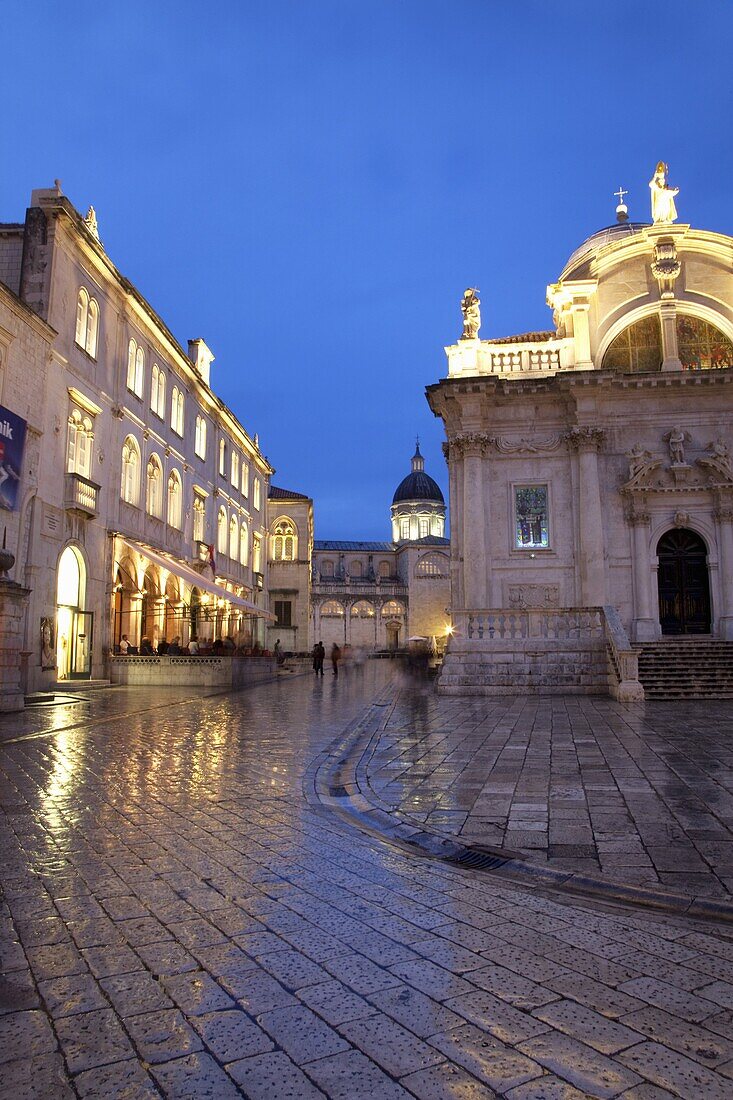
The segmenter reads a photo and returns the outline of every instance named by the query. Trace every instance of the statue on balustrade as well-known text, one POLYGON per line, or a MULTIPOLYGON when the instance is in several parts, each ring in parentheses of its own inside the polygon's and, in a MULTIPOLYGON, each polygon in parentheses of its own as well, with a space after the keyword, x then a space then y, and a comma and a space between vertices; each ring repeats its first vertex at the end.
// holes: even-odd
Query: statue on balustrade
POLYGON ((477 288, 469 288, 465 290, 461 303, 461 309, 463 316, 463 333, 460 339, 465 340, 471 340, 478 339, 478 335, 481 323, 480 310, 480 300, 477 288))

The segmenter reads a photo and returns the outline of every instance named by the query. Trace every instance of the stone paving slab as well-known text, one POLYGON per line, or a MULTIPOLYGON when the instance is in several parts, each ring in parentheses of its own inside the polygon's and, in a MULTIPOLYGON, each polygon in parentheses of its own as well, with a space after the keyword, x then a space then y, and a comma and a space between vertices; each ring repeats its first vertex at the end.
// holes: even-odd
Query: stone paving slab
POLYGON ((498 699, 438 697, 425 687, 404 682, 384 725, 355 770, 361 790, 387 810, 437 833, 456 837, 468 844, 504 848, 522 853, 527 859, 554 868, 697 897, 733 901, 733 701, 681 701, 623 705, 602 697, 503 697, 498 699))
MULTIPOLYGON (((49 728, 0 746, 0 1097, 190 1097, 311 1098, 492 1097, 537 1100, 623 1095, 628 1100, 729 1096, 733 1082, 733 928, 536 890, 407 853, 355 827, 317 799, 312 770, 347 727, 372 720, 365 713, 392 671, 377 661, 363 672, 316 684, 308 678, 260 686, 243 694, 186 700, 151 709, 143 692, 115 715, 94 713, 72 729, 49 728)), ((516 820, 539 824, 536 791, 525 788, 516 820)), ((445 756, 456 783, 473 758, 459 745, 445 756)), ((436 769, 420 749, 413 760, 427 781, 436 769)), ((694 820, 710 833, 710 806, 694 820)), ((442 822, 455 826, 455 811, 448 805, 442 822)), ((398 773, 410 779, 410 760, 398 773)))

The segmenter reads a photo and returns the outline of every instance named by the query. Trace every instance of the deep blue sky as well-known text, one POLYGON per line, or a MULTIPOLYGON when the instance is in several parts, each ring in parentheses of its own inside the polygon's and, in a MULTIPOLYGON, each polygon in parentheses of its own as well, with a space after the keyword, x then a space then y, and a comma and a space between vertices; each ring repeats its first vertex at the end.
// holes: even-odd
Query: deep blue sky
POLYGON ((632 219, 648 220, 648 182, 657 159, 668 160, 682 221, 733 233, 730 57, 733 8, 728 0, 601 2, 588 0, 214 0, 128 0, 122 4, 4 0, 0 14, 3 41, 0 220, 21 220, 32 189, 62 179, 64 191, 82 212, 93 201, 107 251, 182 340, 203 335, 216 355, 211 381, 277 466, 275 482, 315 497, 317 537, 387 538, 391 492, 408 469, 416 432, 420 434, 428 471, 446 488, 442 427, 427 408, 423 388, 446 373, 443 347, 461 334, 459 299, 466 285, 481 287, 484 337, 551 326, 544 290, 578 242, 614 218, 614 191, 623 183, 632 219))

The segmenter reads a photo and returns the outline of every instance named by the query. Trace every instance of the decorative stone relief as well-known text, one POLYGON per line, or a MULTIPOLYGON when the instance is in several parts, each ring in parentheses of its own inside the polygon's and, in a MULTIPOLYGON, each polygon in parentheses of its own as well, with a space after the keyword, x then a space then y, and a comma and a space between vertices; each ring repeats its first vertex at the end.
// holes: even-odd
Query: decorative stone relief
POLYGON ((636 487, 655 469, 661 465, 661 459, 655 459, 652 453, 642 447, 639 442, 625 455, 629 460, 629 479, 622 488, 627 489, 632 489, 636 487))
POLYGON ((674 526, 682 528, 689 527, 690 523, 690 517, 689 513, 682 511, 677 511, 673 518, 674 526))
POLYGON ((560 587, 556 584, 510 584, 507 588, 507 599, 508 605, 514 608, 541 607, 560 607, 560 587))
POLYGON ((555 435, 542 440, 532 440, 524 438, 517 440, 512 440, 502 437, 497 437, 492 440, 494 446, 499 453, 510 454, 519 454, 523 453, 534 454, 553 452, 559 449, 563 443, 563 436, 555 435))
POLYGON ((728 446, 720 436, 716 441, 709 443, 707 449, 708 453, 697 459, 697 464, 713 475, 720 477, 725 481, 733 481, 733 466, 728 446))
POLYGON ((681 265, 678 259, 675 245, 672 238, 660 238, 655 245, 654 256, 654 261, 651 265, 651 270, 657 281, 660 289, 661 299, 673 299, 675 295, 675 283, 681 271, 681 265))
POLYGON ((99 241, 98 223, 95 209, 93 205, 90 205, 86 215, 84 218, 84 223, 89 231, 96 240, 99 241))

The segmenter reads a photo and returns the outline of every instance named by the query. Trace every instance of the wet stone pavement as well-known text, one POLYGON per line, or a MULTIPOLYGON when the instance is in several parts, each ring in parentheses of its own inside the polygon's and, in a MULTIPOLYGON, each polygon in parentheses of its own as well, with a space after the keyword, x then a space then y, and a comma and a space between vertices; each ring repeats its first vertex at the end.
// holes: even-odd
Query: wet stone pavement
POLYGON ((523 853, 528 859, 559 869, 603 876, 626 883, 728 900, 733 892, 733 702, 656 702, 626 706, 600 696, 443 699, 416 687, 399 695, 383 734, 362 763, 370 789, 393 810, 440 833, 457 836, 469 844, 495 845, 523 853))
MULTIPOLYGON (((0 752, 0 870, 4 891, 0 907, 0 1098, 230 1098, 476 1098, 500 1096, 518 1100, 622 1096, 636 1100, 727 1098, 733 1093, 733 927, 641 912, 509 885, 498 878, 415 857, 359 832, 331 810, 305 800, 302 780, 313 760, 376 697, 392 670, 387 662, 372 662, 365 671, 315 683, 309 676, 255 687, 241 693, 175 701, 166 693, 91 700, 75 723, 38 717, 2 720, 0 752)), ((416 744, 420 718, 438 715, 429 696, 396 701, 393 734, 409 710, 416 744)))

